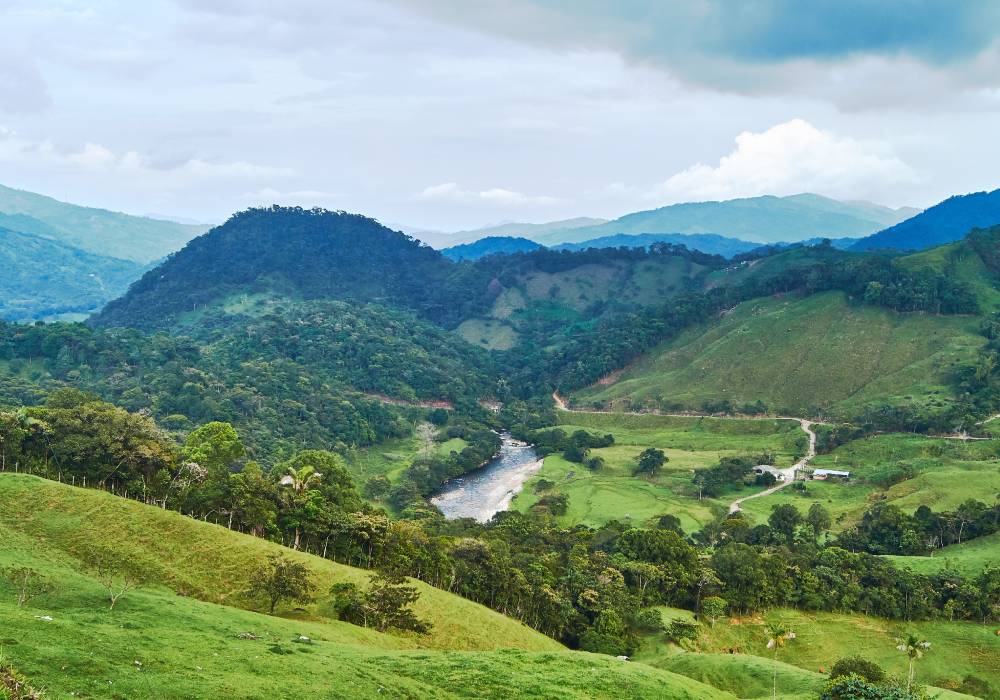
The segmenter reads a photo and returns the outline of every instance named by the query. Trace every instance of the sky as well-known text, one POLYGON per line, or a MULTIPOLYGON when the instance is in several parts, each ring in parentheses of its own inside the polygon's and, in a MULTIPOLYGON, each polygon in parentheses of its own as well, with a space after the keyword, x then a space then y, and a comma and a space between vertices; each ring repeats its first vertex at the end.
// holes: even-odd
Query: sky
POLYGON ((0 183, 95 207, 215 222, 246 206, 280 203, 362 212, 394 225, 455 231, 503 221, 544 221, 583 216, 606 217, 681 202, 810 191, 842 199, 863 199, 895 206, 928 206, 950 195, 1000 187, 1000 3, 993 0, 811 0, 615 0, 281 0, 179 0, 109 1, 0 0, 0 183))

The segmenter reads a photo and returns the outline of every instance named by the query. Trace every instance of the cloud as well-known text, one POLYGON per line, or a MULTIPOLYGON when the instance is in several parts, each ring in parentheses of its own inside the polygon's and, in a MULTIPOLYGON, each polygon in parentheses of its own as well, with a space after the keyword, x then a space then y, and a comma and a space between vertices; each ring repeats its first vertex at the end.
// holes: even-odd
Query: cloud
POLYGON ((134 150, 129 150, 119 154, 100 144, 88 142, 76 149, 64 149, 47 140, 35 141, 23 138, 14 131, 0 126, 0 162, 38 166, 77 171, 82 175, 116 175, 144 180, 154 187, 166 180, 194 182, 203 182, 216 180, 245 181, 292 177, 295 173, 291 169, 261 165, 243 161, 222 162, 196 158, 183 159, 164 164, 160 164, 134 150))
MULTIPOLYGON (((741 94, 783 94, 837 87, 839 68, 873 56, 891 62, 915 61, 925 67, 947 69, 960 89, 968 79, 962 68, 1000 43, 1000 4, 994 0, 882 0, 873 3, 868 0, 758 0, 742 3, 725 0, 626 0, 610 3, 600 0, 487 0, 466 4, 451 0, 392 0, 413 11, 484 32, 559 50, 610 50, 633 62, 657 66, 688 83, 741 94)), ((979 74, 979 85, 1000 85, 1000 76, 996 72, 979 74)))
POLYGON ((494 188, 478 191, 467 190, 459 187, 457 183, 450 182, 424 188, 417 196, 419 200, 442 201, 460 203, 480 202, 497 205, 512 207, 552 205, 558 202, 557 198, 549 196, 533 196, 502 188, 494 188))
POLYGON ((46 83, 34 62, 0 49, 0 112, 13 113, 38 113, 51 105, 51 101, 46 83))
POLYGON ((281 191, 270 187, 266 187, 256 191, 240 194, 239 199, 249 204, 261 205, 280 204, 292 206, 312 207, 316 206, 329 207, 344 199, 345 195, 341 193, 307 189, 288 191, 281 191))
POLYGON ((637 190, 616 182, 607 188, 607 194, 667 202, 727 199, 767 194, 782 195, 813 192, 837 198, 857 198, 860 192, 873 199, 904 184, 921 182, 921 177, 912 168, 889 152, 883 144, 859 141, 819 129, 803 119, 794 119, 758 133, 744 132, 736 136, 736 148, 713 165, 699 163, 680 171, 655 187, 637 190))

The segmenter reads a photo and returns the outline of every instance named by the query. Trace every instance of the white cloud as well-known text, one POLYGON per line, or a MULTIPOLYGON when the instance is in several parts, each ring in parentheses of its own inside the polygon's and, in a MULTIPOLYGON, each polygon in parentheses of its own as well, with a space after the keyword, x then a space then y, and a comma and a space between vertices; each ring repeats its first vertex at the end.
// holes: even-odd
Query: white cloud
POLYGON ((419 193, 418 198, 424 200, 455 202, 479 202, 512 207, 550 205, 559 202, 557 198, 549 196, 534 196, 502 188, 491 188, 479 191, 468 190, 460 188, 457 183, 451 182, 428 187, 419 193))
MULTIPOLYGON (((767 194, 783 195, 804 192, 814 192, 841 198, 856 198, 862 191, 873 197, 879 193, 922 180, 917 173, 880 143, 859 141, 819 129, 803 119, 794 119, 758 133, 744 132, 736 136, 736 148, 713 166, 699 163, 673 175, 647 193, 648 197, 672 202, 729 198, 767 194)), ((620 193, 626 189, 619 183, 609 186, 609 193, 620 193)))
POLYGON ((338 201, 344 199, 344 194, 340 193, 306 189, 289 191, 281 191, 270 187, 266 187, 257 191, 243 193, 238 199, 250 204, 261 205, 279 204, 293 206, 312 207, 316 206, 325 207, 335 206, 338 201))
POLYGON ((46 166, 63 170, 76 170, 81 175, 90 174, 113 175, 140 179, 150 186, 162 185, 166 182, 256 181, 277 178, 286 178, 296 175, 292 169, 257 164, 244 161, 211 161, 200 158, 187 158, 164 166, 132 149, 119 154, 104 145, 88 142, 77 149, 61 148, 49 140, 35 141, 21 137, 14 131, 0 126, 0 162, 29 165, 33 167, 46 166))

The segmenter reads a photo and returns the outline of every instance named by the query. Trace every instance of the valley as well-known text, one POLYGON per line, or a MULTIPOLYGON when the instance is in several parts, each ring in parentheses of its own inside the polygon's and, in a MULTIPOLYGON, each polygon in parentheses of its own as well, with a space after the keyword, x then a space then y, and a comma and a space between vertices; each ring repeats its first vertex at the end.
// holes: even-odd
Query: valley
POLYGON ((993 357, 1000 300, 991 250, 1000 229, 909 256, 853 253, 825 244, 763 251, 737 263, 672 245, 643 249, 512 252, 457 263, 361 216, 275 207, 244 213, 197 239, 84 324, 0 325, 0 571, 0 603, 12 632, 2 662, 51 694, 116 692, 140 697, 163 685, 178 697, 257 697, 290 688, 303 697, 379 696, 426 697, 613 697, 624 686, 636 697, 817 697, 837 659, 857 652, 898 675, 893 635, 926 634, 941 648, 917 675, 939 697, 996 697, 997 524, 1000 450, 991 419, 1000 407, 993 357), (269 610, 261 578, 284 561, 304 578, 269 610), (777 660, 767 652, 768 628, 792 628, 797 638, 777 660), (114 609, 101 611, 102 586, 134 582, 114 609), (36 580, 39 594, 18 606, 17 581, 36 580), (278 685, 279 668, 294 670, 299 681, 278 685), (808 478, 818 468, 849 477, 808 478), (173 639, 170 653, 159 653, 157 639, 173 639), (57 644, 66 635, 93 642, 57 644))

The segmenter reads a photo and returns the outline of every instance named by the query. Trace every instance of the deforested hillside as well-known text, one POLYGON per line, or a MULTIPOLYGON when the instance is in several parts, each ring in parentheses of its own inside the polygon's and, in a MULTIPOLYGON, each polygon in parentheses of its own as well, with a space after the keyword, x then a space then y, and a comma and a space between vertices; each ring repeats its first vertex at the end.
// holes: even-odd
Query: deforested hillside
MULTIPOLYGON (((652 351, 576 395, 579 403, 631 407, 654 407, 663 409, 732 410, 759 400, 775 411, 859 418, 867 413, 904 411, 913 425, 937 424, 940 429, 963 422, 968 406, 963 383, 988 350, 983 323, 1000 305, 995 276, 980 251, 993 250, 995 234, 982 232, 961 243, 889 262, 901 277, 898 282, 861 272, 856 285, 808 293, 805 288, 749 298, 676 335, 652 351), (943 314, 932 298, 941 293, 961 296, 965 301, 943 314), (944 280, 955 288, 950 292, 939 286, 944 280), (897 295, 906 288, 906 299, 897 295)), ((805 281, 817 271, 801 252, 793 251, 744 267, 723 283, 752 284, 788 275, 789 268, 805 281)))
POLYGON ((733 696, 688 678, 639 664, 623 664, 609 657, 565 651, 558 643, 484 607, 418 582, 417 614, 433 624, 429 634, 385 633, 339 621, 328 612, 329 588, 336 583, 364 583, 370 574, 151 506, 24 475, 0 474, 0 567, 26 567, 53 584, 46 593, 19 608, 15 590, 2 582, 0 591, 5 666, 12 663, 22 677, 53 695, 115 696, 174 698, 261 698, 293 693, 302 698, 357 697, 469 698, 510 696, 526 686, 551 697, 614 698, 626 687, 631 697, 694 700, 733 696), (320 599, 303 611, 281 605, 276 616, 260 614, 261 602, 245 595, 249 575, 275 552, 304 563, 319 586, 320 599), (127 553, 139 587, 127 592, 110 611, 99 574, 87 563, 96 549, 127 553))

